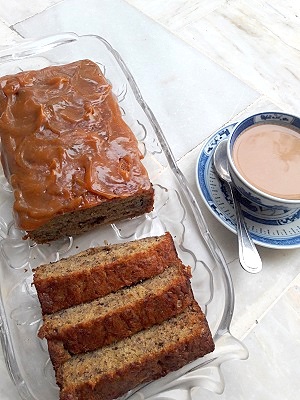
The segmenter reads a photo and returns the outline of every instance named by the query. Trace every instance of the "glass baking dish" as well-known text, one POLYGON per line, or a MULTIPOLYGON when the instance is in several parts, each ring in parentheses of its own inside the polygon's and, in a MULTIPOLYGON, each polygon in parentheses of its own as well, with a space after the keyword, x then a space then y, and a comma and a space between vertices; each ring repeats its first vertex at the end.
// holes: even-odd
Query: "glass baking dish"
POLYGON ((168 230, 173 236, 178 253, 183 262, 193 268, 192 286, 197 300, 205 313, 217 347, 214 352, 161 379, 138 388, 127 394, 124 398, 136 399, 157 398, 164 392, 164 398, 179 399, 194 388, 200 387, 219 393, 223 391, 224 386, 219 366, 226 361, 234 358, 247 359, 247 351, 241 343, 231 335, 229 330, 234 304, 234 295, 230 275, 221 252, 209 232, 197 203, 184 177, 178 167, 156 119, 144 100, 131 74, 120 56, 105 39, 92 35, 79 36, 73 33, 64 33, 49 37, 23 42, 0 52, 0 76, 30 69, 38 69, 51 65, 57 65, 88 58, 97 63, 113 87, 113 92, 117 96, 124 118, 135 134, 144 156, 143 160, 155 189, 155 207, 152 213, 131 220, 99 228, 78 237, 70 237, 45 246, 21 239, 24 233, 15 226, 12 213, 13 195, 1 169, 0 174, 0 282, 1 340, 7 366, 12 379, 23 400, 51 400, 58 399, 59 394, 45 342, 37 338, 37 332, 41 323, 41 313, 35 289, 32 283, 32 271, 37 265, 54 261, 93 246, 122 242, 160 234, 168 230))

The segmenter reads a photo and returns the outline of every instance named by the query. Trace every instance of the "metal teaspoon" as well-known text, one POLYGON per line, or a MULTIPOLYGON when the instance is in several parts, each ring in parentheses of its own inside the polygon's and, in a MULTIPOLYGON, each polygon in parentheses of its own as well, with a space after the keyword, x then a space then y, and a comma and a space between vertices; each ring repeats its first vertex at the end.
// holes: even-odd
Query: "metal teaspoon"
POLYGON ((237 225, 238 246, 239 250, 239 257, 241 265, 247 272, 254 273, 260 272, 262 268, 262 261, 258 252, 249 234, 244 218, 239 201, 237 199, 237 191, 232 182, 228 167, 227 150, 227 140, 223 140, 216 146, 213 156, 213 160, 214 166, 218 175, 222 180, 227 182, 230 190, 230 194, 232 198, 236 215, 237 225))

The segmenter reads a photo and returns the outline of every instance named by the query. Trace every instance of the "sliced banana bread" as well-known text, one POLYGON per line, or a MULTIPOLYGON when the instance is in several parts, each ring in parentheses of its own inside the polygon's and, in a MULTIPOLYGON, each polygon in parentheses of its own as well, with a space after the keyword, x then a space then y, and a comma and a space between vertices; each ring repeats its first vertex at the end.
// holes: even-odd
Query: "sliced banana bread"
POLYGON ((34 272, 33 282, 36 288, 43 314, 53 313, 66 308, 101 297, 125 287, 158 274, 168 267, 173 262, 178 259, 172 236, 168 232, 161 236, 150 237, 130 242, 89 249, 71 257, 52 263, 39 266, 34 272))
POLYGON ((137 332, 177 315, 193 302, 193 295, 190 284, 190 269, 185 267, 179 260, 160 274, 133 286, 121 289, 104 297, 66 309, 44 317, 44 323, 39 331, 39 337, 61 341, 65 349, 72 354, 76 354, 96 349, 132 335, 137 332))
POLYGON ((193 304, 177 316, 143 331, 137 333, 130 337, 95 351, 73 356, 57 369, 57 381, 61 389, 60 400, 112 400, 124 394, 138 385, 161 377, 214 350, 214 344, 204 315, 197 304, 193 304))

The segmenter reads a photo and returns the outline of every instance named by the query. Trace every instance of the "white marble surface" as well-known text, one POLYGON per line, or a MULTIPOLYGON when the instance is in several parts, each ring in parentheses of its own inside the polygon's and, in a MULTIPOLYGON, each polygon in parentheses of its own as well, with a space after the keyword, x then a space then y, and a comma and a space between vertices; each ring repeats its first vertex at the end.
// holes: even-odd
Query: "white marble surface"
POLYGON ((299 108, 298 96, 300 85, 299 79, 300 73, 299 57, 300 43, 300 3, 295 0, 284 1, 258 0, 204 1, 170 1, 162 8, 157 1, 142 6, 143 1, 135 0, 129 2, 141 8, 148 14, 155 17, 165 26, 220 65, 248 84, 260 93, 265 94, 277 105, 292 113, 297 113, 299 108), (177 24, 180 18, 181 23, 177 24))
MULTIPOLYGON (((107 22, 99 25, 97 17, 102 5, 107 11, 108 1, 90 1, 88 10, 84 12, 85 2, 67 0, 62 2, 55 0, 25 2, 0 0, 0 45, 5 45, 24 37, 70 30, 80 33, 95 33, 106 36, 116 48, 128 48, 122 55, 133 73, 145 98, 153 110, 183 171, 200 203, 201 199, 197 192, 194 174, 195 163, 203 140, 218 128, 245 115, 264 110, 282 110, 298 114, 300 109, 300 4, 298 0, 254 0, 250 2, 246 0, 153 0, 149 2, 145 0, 110 1, 107 22), (127 22, 125 26, 110 26, 110 17, 120 15, 127 22), (163 92, 151 83, 159 77, 163 92), (185 119, 187 107, 191 117, 185 119), (42 10, 53 5, 46 13, 42 10), (128 3, 140 11, 135 12, 128 3)), ((238 263, 236 237, 219 223, 202 204, 202 209, 212 234, 222 249, 231 272, 235 290, 236 299, 231 332, 243 341, 249 349, 250 355, 248 361, 229 361, 222 369, 226 383, 224 393, 219 396, 201 389, 193 394, 193 399, 289 400, 299 398, 300 386, 298 375, 300 324, 300 250, 276 250, 258 248, 263 260, 263 272, 258 275, 250 275, 243 271, 238 263)), ((0 359, 0 400, 18 399, 18 395, 8 375, 1 352, 0 359)))

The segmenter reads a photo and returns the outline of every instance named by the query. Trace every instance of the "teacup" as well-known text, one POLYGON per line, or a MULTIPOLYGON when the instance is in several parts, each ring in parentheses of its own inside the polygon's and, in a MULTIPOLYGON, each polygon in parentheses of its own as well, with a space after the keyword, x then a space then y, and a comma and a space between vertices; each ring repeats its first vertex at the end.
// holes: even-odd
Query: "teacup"
POLYGON ((264 112, 249 117, 236 125, 228 140, 227 151, 230 172, 233 183, 241 194, 250 201, 264 207, 285 210, 289 209, 300 208, 300 119, 295 116, 278 112, 264 112))

